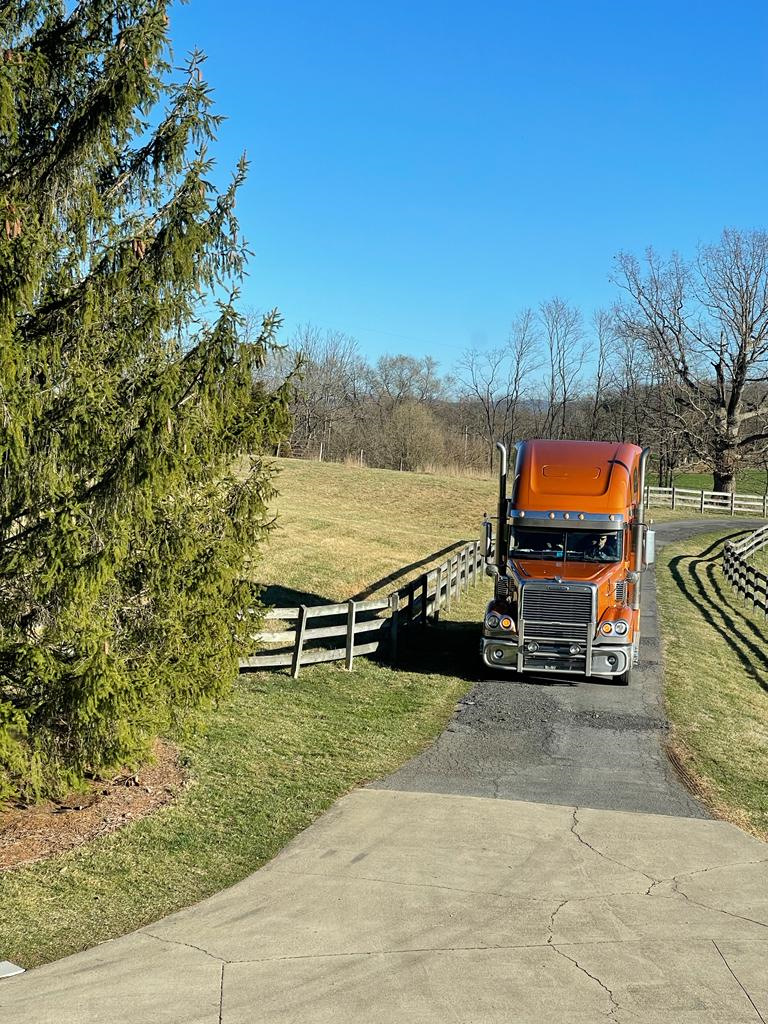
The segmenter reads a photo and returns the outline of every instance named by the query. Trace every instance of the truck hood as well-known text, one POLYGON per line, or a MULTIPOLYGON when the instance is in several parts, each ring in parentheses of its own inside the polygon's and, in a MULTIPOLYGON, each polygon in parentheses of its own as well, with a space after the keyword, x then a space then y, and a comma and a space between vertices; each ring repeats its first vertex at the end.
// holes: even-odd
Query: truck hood
POLYGON ((565 581, 599 584, 619 576, 624 577, 625 567, 623 563, 570 562, 566 563, 536 559, 516 559, 511 563, 518 571, 518 575, 525 580, 550 580, 560 576, 565 581))

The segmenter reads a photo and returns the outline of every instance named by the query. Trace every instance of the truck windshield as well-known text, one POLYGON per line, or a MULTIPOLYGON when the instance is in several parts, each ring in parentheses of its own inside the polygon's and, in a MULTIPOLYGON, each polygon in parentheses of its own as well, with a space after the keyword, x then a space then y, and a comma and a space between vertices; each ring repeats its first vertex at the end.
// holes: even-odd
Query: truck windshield
POLYGON ((621 557, 621 534, 617 532, 606 532, 587 530, 560 530, 544 528, 523 528, 515 526, 511 541, 510 556, 514 558, 547 559, 562 561, 589 562, 618 562, 621 557))

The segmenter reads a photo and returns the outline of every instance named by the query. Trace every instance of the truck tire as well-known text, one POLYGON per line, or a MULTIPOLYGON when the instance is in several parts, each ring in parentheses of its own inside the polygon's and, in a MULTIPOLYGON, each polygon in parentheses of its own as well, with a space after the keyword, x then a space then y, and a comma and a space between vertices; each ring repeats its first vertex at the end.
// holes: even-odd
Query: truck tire
POLYGON ((631 666, 623 673, 614 677, 614 681, 616 685, 621 686, 627 686, 630 684, 632 673, 631 666))

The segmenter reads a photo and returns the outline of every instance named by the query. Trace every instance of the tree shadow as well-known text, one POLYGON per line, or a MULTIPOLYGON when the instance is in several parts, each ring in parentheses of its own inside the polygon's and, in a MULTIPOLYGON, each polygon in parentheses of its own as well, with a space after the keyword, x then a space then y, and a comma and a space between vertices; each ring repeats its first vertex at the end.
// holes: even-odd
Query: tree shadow
POLYGON ((768 652, 765 646, 765 633, 743 613, 729 606, 729 597, 717 575, 720 552, 724 543, 742 535, 745 531, 740 531, 712 544, 697 556, 678 556, 670 561, 670 572, 677 586, 736 655, 747 673, 764 691, 768 692, 768 652), (707 583, 718 600, 713 599, 705 583, 707 583))

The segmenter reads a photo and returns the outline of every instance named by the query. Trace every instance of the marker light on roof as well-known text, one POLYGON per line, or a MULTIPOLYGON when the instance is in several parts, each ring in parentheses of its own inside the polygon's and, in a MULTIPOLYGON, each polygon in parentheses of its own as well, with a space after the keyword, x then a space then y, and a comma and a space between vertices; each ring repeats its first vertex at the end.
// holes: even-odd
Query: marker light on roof
POLYGON ((550 512, 549 514, 549 518, 552 519, 556 518, 555 517, 555 513, 554 512, 550 512))
POLYGON ((583 521, 585 517, 583 513, 580 513, 578 517, 579 519, 583 521))

